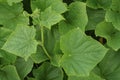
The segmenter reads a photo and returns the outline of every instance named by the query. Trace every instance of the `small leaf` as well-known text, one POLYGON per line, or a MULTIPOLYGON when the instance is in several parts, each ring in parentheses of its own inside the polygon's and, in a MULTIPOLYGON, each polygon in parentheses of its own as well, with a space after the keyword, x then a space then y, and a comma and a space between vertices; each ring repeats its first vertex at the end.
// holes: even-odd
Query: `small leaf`
POLYGON ((42 11, 43 11, 49 7, 51 6, 51 9, 56 12, 60 14, 65 13, 63 12, 67 11, 67 5, 66 4, 61 1, 63 0, 34 0, 36 1, 32 0, 32 5, 31 3, 32 7, 32 10, 35 10, 37 8, 41 10, 42 11))
POLYGON ((11 34, 7 41, 2 48, 3 49, 6 51, 7 51, 18 56, 25 58, 27 61, 27 59, 31 54, 36 53, 37 47, 38 42, 34 39, 36 34, 36 32, 33 26, 29 27, 31 26, 22 25, 18 25, 18 26, 15 31, 11 34))
POLYGON ((102 60, 105 55, 107 51, 107 49, 98 42, 87 36, 78 28, 76 29, 74 29, 70 31, 66 34, 61 37, 60 42, 60 47, 62 51, 65 54, 62 57, 61 61, 60 62, 61 65, 69 77, 70 76, 88 76, 91 70, 102 60))
POLYGON ((41 13, 41 25, 47 27, 49 29, 51 29, 51 26, 61 21, 62 20, 64 20, 63 16, 58 13, 57 13, 50 8, 52 7, 47 8, 44 12, 41 13))

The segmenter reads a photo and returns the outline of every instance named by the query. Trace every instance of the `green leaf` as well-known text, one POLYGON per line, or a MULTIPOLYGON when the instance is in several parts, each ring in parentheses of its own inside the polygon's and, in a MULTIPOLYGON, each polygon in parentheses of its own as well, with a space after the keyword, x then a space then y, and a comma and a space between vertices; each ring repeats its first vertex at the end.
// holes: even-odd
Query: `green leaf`
POLYGON ((52 59, 51 60, 51 64, 55 66, 60 67, 59 60, 60 62, 61 58, 63 55, 62 51, 60 49, 60 42, 56 42, 53 52, 52 59))
POLYGON ((0 80, 20 80, 20 79, 17 73, 15 66, 9 65, 5 66, 4 67, 0 69, 0 80))
POLYGON ((61 21, 59 24, 59 29, 60 35, 64 35, 65 34, 71 30, 77 27, 71 25, 69 22, 65 21, 61 21))
POLYGON ((86 0, 73 0, 76 1, 86 2, 86 0))
POLYGON ((119 34, 120 36, 120 31, 116 30, 113 26, 112 23, 106 22, 102 22, 98 24, 96 28, 95 33, 98 37, 99 36, 103 37, 107 39, 107 45, 111 47, 112 48, 117 51, 120 47, 120 42, 119 44, 120 39, 119 34))
POLYGON ((119 28, 120 24, 120 15, 119 17, 120 13, 120 9, 119 0, 112 0, 112 2, 111 9, 107 10, 105 18, 107 22, 112 22, 112 23, 116 29, 120 30, 120 26, 119 28))
POLYGON ((88 19, 88 23, 86 27, 86 30, 94 30, 95 29, 97 24, 104 20, 105 15, 105 11, 103 10, 97 10, 89 8, 87 8, 88 19))
POLYGON ((31 54, 36 53, 37 47, 38 42, 34 39, 36 34, 36 32, 33 26, 29 27, 31 26, 21 25, 23 24, 19 25, 18 25, 16 29, 10 36, 2 48, 3 49, 6 51, 7 51, 18 56, 22 57, 27 60, 27 59, 31 54))
POLYGON ((62 0, 34 0, 36 1, 32 0, 32 5, 31 3, 32 7, 32 10, 35 10, 37 8, 41 10, 42 11, 43 11, 49 7, 51 6, 51 9, 56 12, 62 14, 60 13, 65 13, 63 12, 67 11, 67 7, 65 3, 62 2, 62 0))
POLYGON ((98 42, 87 36, 78 28, 76 29, 74 29, 70 31, 61 37, 60 42, 60 47, 62 51, 65 54, 62 57, 62 58, 60 62, 61 65, 69 77, 70 76, 88 76, 90 72, 102 59, 107 51, 107 49, 98 42))
POLYGON ((87 2, 86 2, 88 7, 90 7, 96 9, 98 8, 109 9, 112 3, 112 0, 87 0, 87 2))
POLYGON ((0 56, 1 54, 0 63, 2 65, 6 65, 15 63, 16 59, 16 56, 5 51, 0 49, 0 56))
POLYGON ((80 29, 84 31, 85 29, 86 24, 87 26, 88 19, 86 9, 86 4, 82 2, 73 2, 71 5, 70 3, 69 10, 65 15, 66 21, 71 25, 75 27, 79 27, 80 29))
POLYGON ((43 50, 39 45, 37 48, 37 50, 36 54, 32 54, 31 56, 32 60, 36 63, 40 63, 46 60, 48 60, 48 58, 45 54, 43 50))
POLYGON ((71 76, 67 79, 70 80, 106 80, 104 79, 103 79, 99 76, 92 72, 91 73, 88 77, 81 77, 71 76))
POLYGON ((50 63, 46 62, 47 63, 43 63, 39 68, 34 70, 33 73, 34 77, 35 75, 36 80, 63 80, 63 73, 61 69, 62 68, 58 68, 51 65, 50 63))
POLYGON ((114 11, 108 10, 106 13, 105 18, 107 22, 112 22, 113 26, 120 31, 120 13, 114 11))
POLYGON ((15 65, 18 73, 21 79, 24 80, 24 78, 28 75, 26 74, 30 73, 33 67, 33 61, 29 58, 26 62, 24 59, 20 58, 19 57, 16 61, 15 65))
POLYGON ((108 52, 102 61, 100 62, 99 67, 103 76, 106 80, 120 80, 120 75, 119 77, 120 73, 120 65, 119 61, 120 57, 120 50, 116 52, 117 51, 113 51, 112 49, 108 51, 108 52))
POLYGON ((44 31, 45 33, 44 37, 45 35, 45 47, 50 55, 51 57, 51 61, 50 59, 51 64, 55 66, 60 67, 59 60, 60 60, 62 55, 63 55, 60 49, 60 37, 59 30, 57 25, 53 26, 51 30, 46 30, 44 31))
POLYGON ((10 6, 6 3, 0 3, 0 24, 1 24, 7 28, 14 30, 16 28, 17 24, 26 24, 26 26, 29 22, 29 17, 26 17, 22 14, 23 10, 23 5, 21 4, 15 4, 11 6, 10 6))
POLYGON ((34 78, 29 78, 26 80, 37 80, 34 78))
POLYGON ((8 3, 11 7, 13 3, 18 3, 22 1, 23 0, 7 0, 8 3))
POLYGON ((5 28, 0 28, 0 48, 3 46, 11 32, 9 29, 5 28))
POLYGON ((16 56, 7 52, 6 52, 2 50, 1 49, 1 48, 4 44, 9 36, 11 32, 12 31, 6 28, 1 27, 0 30, 0 58, 1 56, 0 60, 0 64, 4 65, 7 64, 14 63, 16 59, 16 56))
POLYGON ((120 10, 119 0, 112 0, 112 2, 111 9, 116 12, 119 12, 120 10))
POLYGON ((41 13, 41 25, 47 27, 49 29, 51 29, 51 26, 61 21, 62 20, 64 20, 63 16, 58 13, 57 13, 50 8, 52 7, 47 8, 44 12, 41 13))

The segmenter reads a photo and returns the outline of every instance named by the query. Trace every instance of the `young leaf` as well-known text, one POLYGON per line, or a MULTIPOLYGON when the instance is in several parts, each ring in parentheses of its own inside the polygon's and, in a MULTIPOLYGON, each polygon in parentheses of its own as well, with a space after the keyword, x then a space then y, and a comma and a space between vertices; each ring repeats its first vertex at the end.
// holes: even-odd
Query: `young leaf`
POLYGON ((65 12, 66 10, 67 12, 67 5, 66 4, 61 1, 63 0, 34 0, 36 1, 32 0, 32 5, 31 3, 32 7, 32 10, 36 10, 34 9, 38 8, 42 11, 43 11, 49 7, 51 6, 52 10, 60 14, 65 12))
POLYGON ((36 53, 36 51, 38 43, 34 38, 35 38, 36 32, 33 26, 29 27, 31 26, 22 25, 18 25, 16 29, 10 36, 7 41, 2 48, 3 49, 6 51, 7 51, 18 56, 22 57, 27 60, 27 59, 31 54, 36 53))
POLYGON ((47 27, 49 29, 51 29, 51 26, 61 21, 62 20, 64 20, 63 16, 58 13, 57 13, 50 8, 52 7, 47 8, 44 12, 41 13, 41 25, 47 27))
POLYGON ((103 58, 107 51, 107 49, 98 42, 87 36, 78 28, 76 29, 74 29, 70 31, 66 34, 61 37, 60 42, 60 47, 64 54, 62 57, 62 58, 60 62, 61 65, 69 77, 70 76, 88 76, 90 72, 103 58))

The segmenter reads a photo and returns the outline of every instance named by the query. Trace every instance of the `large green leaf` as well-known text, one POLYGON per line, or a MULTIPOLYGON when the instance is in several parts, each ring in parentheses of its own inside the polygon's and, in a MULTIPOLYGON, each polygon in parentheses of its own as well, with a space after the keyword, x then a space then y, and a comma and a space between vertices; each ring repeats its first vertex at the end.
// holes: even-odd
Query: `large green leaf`
POLYGON ((113 26, 112 23, 106 22, 102 22, 98 24, 96 28, 95 33, 98 37, 99 36, 103 37, 107 39, 107 42, 108 46, 109 46, 115 50, 118 50, 120 47, 120 42, 119 44, 120 38, 119 34, 120 36, 120 31, 116 30, 113 26))
POLYGON ((98 8, 109 9, 112 3, 112 0, 87 0, 87 2, 86 2, 88 7, 90 7, 96 9, 98 8))
POLYGON ((63 73, 61 69, 62 68, 58 68, 51 65, 50 63, 46 62, 47 63, 43 63, 39 68, 34 70, 33 75, 35 76, 36 80, 63 80, 63 73))
POLYGON ((102 61, 100 62, 99 67, 103 76, 106 80, 120 80, 120 75, 119 77, 120 73, 120 62, 119 64, 120 56, 120 50, 116 52, 117 51, 109 50, 108 52, 102 61))
POLYGON ((45 11, 41 13, 41 19, 40 24, 43 26, 48 27, 46 28, 51 29, 51 26, 61 21, 62 20, 64 20, 63 16, 58 13, 57 13, 51 9, 51 7, 50 7, 46 9, 45 10, 45 11))
POLYGON ((107 49, 98 42, 87 36, 78 28, 76 29, 74 29, 70 31, 66 34, 61 37, 60 43, 60 47, 64 54, 62 57, 61 61, 60 62, 61 65, 67 74, 67 75, 72 76, 88 76, 90 71, 101 61, 107 51, 107 49))
POLYGON ((36 34, 36 32, 33 26, 19 25, 18 26, 15 31, 11 34, 7 41, 2 48, 3 49, 6 51, 7 51, 18 56, 25 58, 27 61, 27 59, 31 54, 36 53, 37 46, 38 42, 34 39, 36 34))
POLYGON ((22 13, 23 11, 23 5, 21 4, 15 4, 11 6, 10 6, 6 3, 0 3, 0 24, 1 24, 6 27, 11 29, 15 29, 17 25, 18 24, 22 23, 20 24, 26 24, 26 26, 29 22, 29 18, 24 16, 22 13))
POLYGON ((32 7, 33 10, 37 8, 41 10, 42 11, 43 11, 47 8, 51 6, 52 10, 56 12, 62 14, 60 13, 64 13, 67 9, 66 4, 61 1, 63 0, 34 0, 36 1, 32 0, 32 5, 31 3, 32 7))
POLYGON ((33 67, 33 61, 29 58, 26 62, 24 59, 20 58, 19 57, 16 61, 15 65, 18 73, 21 79, 21 80, 25 80, 23 79, 28 75, 26 74, 30 73, 33 67))
POLYGON ((99 76, 92 72, 91 73, 88 77, 83 77, 71 76, 67 79, 69 80, 106 80, 104 79, 103 79, 99 76))
POLYGON ((86 9, 86 4, 82 2, 73 2, 71 5, 70 3, 69 10, 65 15, 66 21, 67 22, 71 25, 75 27, 79 27, 80 29, 84 31, 85 29, 86 24, 87 26, 88 19, 86 9))
POLYGON ((20 80, 20 79, 17 73, 15 66, 9 65, 5 66, 4 67, 0 69, 0 80, 20 80))

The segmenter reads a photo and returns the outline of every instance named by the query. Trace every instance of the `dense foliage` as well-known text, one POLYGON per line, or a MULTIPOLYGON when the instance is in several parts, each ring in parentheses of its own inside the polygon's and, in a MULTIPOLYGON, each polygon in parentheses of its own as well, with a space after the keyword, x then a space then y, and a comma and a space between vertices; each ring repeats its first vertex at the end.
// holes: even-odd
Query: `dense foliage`
POLYGON ((120 0, 0 0, 0 80, 120 80, 120 22, 120 0))

